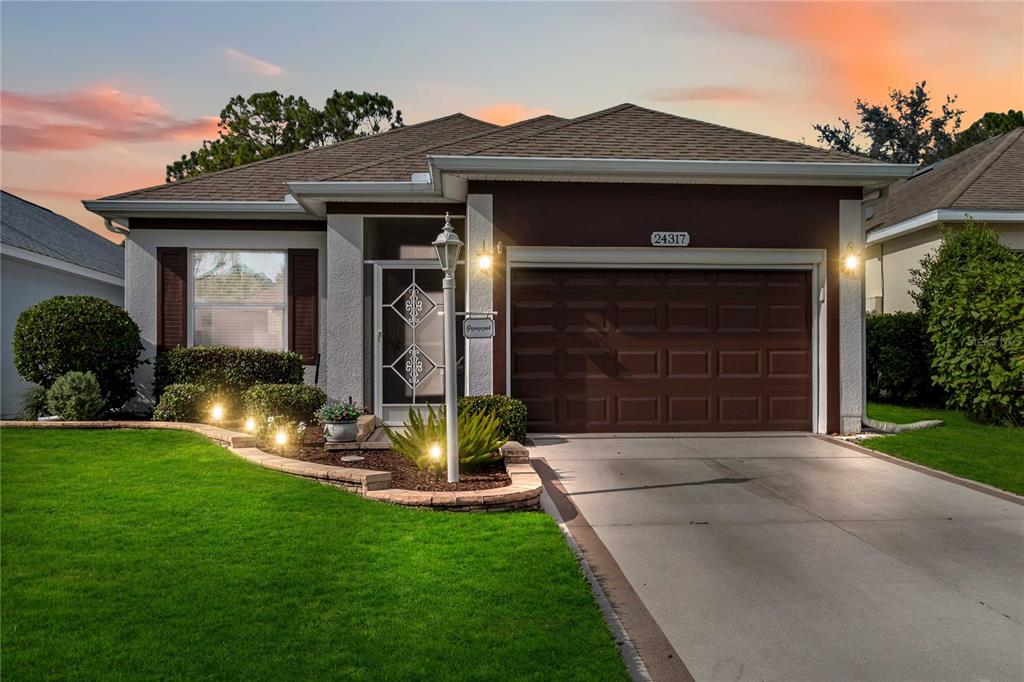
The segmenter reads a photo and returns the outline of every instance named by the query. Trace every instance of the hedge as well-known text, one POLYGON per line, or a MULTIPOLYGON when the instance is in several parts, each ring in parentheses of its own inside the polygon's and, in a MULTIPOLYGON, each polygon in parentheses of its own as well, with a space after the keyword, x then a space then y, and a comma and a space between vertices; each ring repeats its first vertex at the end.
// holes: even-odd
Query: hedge
POLYGON ((262 383, 283 384, 299 384, 303 382, 303 367, 300 355, 292 352, 273 352, 260 349, 219 346, 178 347, 162 353, 156 358, 154 394, 157 398, 161 396, 165 387, 173 384, 186 383, 217 387, 228 396, 237 408, 242 394, 253 385, 262 383))
POLYGON ((257 384, 245 391, 242 397, 242 403, 245 416, 255 418, 259 423, 271 416, 283 418, 287 421, 313 423, 317 420, 316 412, 327 402, 327 396, 320 387, 303 384, 257 384))
POLYGON ((458 410, 460 415, 470 415, 483 412, 497 417, 500 425, 498 435, 503 439, 523 443, 526 438, 527 409, 523 401, 504 395, 484 395, 480 396, 464 396, 458 402, 458 410))
POLYGON ((895 404, 929 406, 942 404, 944 394, 934 383, 931 376, 932 347, 924 317, 919 313, 899 312, 897 313, 870 315, 866 318, 866 341, 867 387, 869 399, 895 404))
POLYGON ((135 395, 134 372, 140 363, 139 357, 143 348, 138 327, 123 308, 98 297, 76 295, 54 297, 27 308, 19 316, 14 328, 13 347, 15 365, 22 378, 49 389, 59 377, 71 371, 92 373, 98 382, 107 408, 116 410, 135 395))
MULTIPOLYGON (((210 411, 215 402, 223 399, 215 387, 193 383, 178 383, 166 386, 154 411, 153 420, 158 421, 202 423, 210 421, 210 411)), ((231 419, 231 413, 226 416, 231 419)))

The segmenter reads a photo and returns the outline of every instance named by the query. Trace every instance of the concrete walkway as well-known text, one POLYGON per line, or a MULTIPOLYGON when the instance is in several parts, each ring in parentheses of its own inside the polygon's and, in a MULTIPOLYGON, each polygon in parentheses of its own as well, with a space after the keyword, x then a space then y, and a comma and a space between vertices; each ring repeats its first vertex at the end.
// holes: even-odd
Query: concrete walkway
MULTIPOLYGON (((615 559, 603 564, 607 591, 628 629, 643 606, 696 680, 1024 680, 1024 506, 808 435, 664 438, 535 438, 531 456, 544 459, 567 492, 560 506, 570 525, 588 557, 615 559), (626 581, 616 585, 614 575, 619 568, 626 581)), ((640 633, 637 644, 642 656, 665 651, 640 633)))

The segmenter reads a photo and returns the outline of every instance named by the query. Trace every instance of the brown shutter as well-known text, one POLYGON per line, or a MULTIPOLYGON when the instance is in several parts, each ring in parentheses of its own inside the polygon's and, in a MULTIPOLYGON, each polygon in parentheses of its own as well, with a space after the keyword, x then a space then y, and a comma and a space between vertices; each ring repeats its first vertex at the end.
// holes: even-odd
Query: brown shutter
POLYGON ((305 365, 315 364, 318 348, 318 253, 317 249, 288 249, 288 297, 289 319, 289 350, 299 353, 305 365))
POLYGON ((157 248, 158 273, 157 292, 157 348, 158 352, 187 344, 188 310, 189 306, 187 286, 188 278, 188 262, 187 249, 183 247, 164 248, 157 248))

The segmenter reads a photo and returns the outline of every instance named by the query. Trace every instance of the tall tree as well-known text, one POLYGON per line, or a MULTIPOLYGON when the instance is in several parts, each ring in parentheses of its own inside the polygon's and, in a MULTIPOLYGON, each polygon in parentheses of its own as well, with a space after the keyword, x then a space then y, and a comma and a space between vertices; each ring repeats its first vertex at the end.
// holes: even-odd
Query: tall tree
POLYGON ((220 114, 218 139, 204 141, 199 149, 190 152, 166 167, 166 181, 175 181, 276 156, 379 132, 386 126, 393 128, 403 126, 401 112, 395 109, 391 99, 378 93, 335 92, 327 99, 322 110, 313 107, 302 97, 281 94, 275 91, 255 93, 246 98, 240 95, 231 98, 220 114))
POLYGON ((889 91, 889 103, 873 104, 857 99, 856 106, 859 123, 854 125, 848 119, 838 118, 840 125, 814 124, 813 128, 818 132, 818 140, 835 150, 854 153, 893 163, 919 163, 932 161, 947 155, 952 147, 961 123, 962 109, 956 108, 956 96, 947 96, 939 111, 934 113, 925 81, 920 81, 907 92, 896 89, 889 91))
POLYGON ((1005 113, 995 112, 988 112, 957 135, 949 151, 949 155, 956 154, 990 138, 1000 135, 1020 127, 1024 126, 1024 112, 1011 109, 1005 113))

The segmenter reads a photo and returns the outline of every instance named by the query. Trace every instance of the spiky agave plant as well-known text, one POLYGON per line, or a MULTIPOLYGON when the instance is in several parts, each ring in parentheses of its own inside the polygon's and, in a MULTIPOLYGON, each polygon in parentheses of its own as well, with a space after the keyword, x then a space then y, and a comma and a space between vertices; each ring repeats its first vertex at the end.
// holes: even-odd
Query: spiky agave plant
MULTIPOLYGON (((436 410, 428 404, 425 418, 420 410, 410 407, 407 421, 403 425, 401 432, 384 426, 384 430, 391 442, 393 450, 415 464, 421 470, 442 469, 446 467, 446 433, 445 412, 443 408, 436 410), (440 449, 441 454, 439 462, 431 456, 431 450, 436 447, 440 449)), ((460 465, 471 468, 501 458, 498 449, 507 441, 499 435, 500 425, 497 416, 484 413, 460 416, 458 425, 459 441, 459 457, 460 465)))

